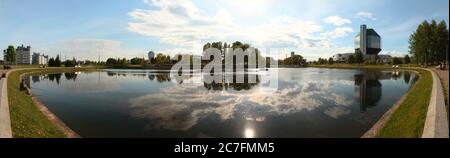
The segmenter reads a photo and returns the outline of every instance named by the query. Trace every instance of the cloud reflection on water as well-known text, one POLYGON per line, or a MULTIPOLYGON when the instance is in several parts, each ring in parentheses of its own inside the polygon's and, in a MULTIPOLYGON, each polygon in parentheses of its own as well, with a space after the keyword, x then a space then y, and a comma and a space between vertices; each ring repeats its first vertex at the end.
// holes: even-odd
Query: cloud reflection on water
POLYGON ((242 119, 257 121, 264 121, 267 116, 274 115, 281 115, 295 113, 303 110, 312 111, 324 105, 324 101, 335 103, 335 107, 325 110, 324 114, 334 118, 350 113, 349 110, 344 108, 351 105, 354 101, 343 95, 331 92, 331 88, 336 85, 340 85, 339 81, 328 80, 316 81, 289 81, 281 80, 278 84, 285 85, 289 85, 289 87, 280 88, 276 91, 266 91, 266 87, 261 84, 245 91, 228 90, 212 91, 205 89, 203 84, 182 84, 175 86, 161 89, 159 93, 142 96, 130 99, 131 114, 135 117, 157 120, 157 124, 152 125, 156 128, 161 128, 184 131, 189 129, 198 123, 199 119, 203 118, 212 113, 219 115, 222 121, 233 119, 237 116, 242 116, 242 119))

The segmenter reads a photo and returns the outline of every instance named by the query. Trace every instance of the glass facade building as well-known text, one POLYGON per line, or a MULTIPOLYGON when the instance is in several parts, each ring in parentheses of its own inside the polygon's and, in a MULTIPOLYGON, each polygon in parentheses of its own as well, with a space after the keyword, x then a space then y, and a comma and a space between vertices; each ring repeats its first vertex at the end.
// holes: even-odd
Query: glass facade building
POLYGON ((360 31, 355 38, 355 52, 360 51, 361 51, 363 55, 379 55, 377 54, 381 52, 381 36, 373 29, 367 29, 367 26, 365 25, 361 25, 360 30, 360 31))

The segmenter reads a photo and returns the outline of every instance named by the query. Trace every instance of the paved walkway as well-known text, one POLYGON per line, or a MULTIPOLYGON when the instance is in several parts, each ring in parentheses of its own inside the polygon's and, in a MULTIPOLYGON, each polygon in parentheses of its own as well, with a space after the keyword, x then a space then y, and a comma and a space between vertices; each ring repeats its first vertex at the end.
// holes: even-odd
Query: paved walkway
POLYGON ((444 95, 440 79, 439 78, 437 73, 433 70, 429 70, 432 74, 433 82, 433 86, 432 90, 431 97, 425 122, 422 138, 449 138, 449 127, 447 115, 444 98, 444 95))
MULTIPOLYGON (((6 78, 2 78, 0 81, 0 138, 12 138, 11 124, 10 119, 10 115, 8 102, 6 78)), ((2 70, 0 70, 0 75, 1 75, 5 72, 2 70)))
MULTIPOLYGON (((443 86, 445 90, 447 95, 449 95, 449 71, 447 70, 435 70, 436 74, 437 73, 441 80, 443 84, 442 86, 443 86)), ((449 104, 449 100, 447 100, 447 107, 449 104)))

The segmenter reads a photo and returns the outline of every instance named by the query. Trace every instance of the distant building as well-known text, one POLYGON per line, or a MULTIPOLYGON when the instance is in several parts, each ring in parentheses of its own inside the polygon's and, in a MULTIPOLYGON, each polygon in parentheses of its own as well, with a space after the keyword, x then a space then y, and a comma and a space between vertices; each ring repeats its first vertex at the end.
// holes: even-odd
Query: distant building
POLYGON ((336 54, 332 56, 334 62, 338 62, 342 63, 347 62, 347 61, 351 55, 354 55, 354 53, 338 53, 340 54, 336 54))
POLYGON ((392 61, 392 56, 390 55, 377 55, 379 60, 380 60, 384 63, 388 63, 392 61))
MULTIPOLYGON (((347 62, 349 58, 351 55, 355 56, 355 53, 338 53, 340 54, 336 54, 332 56, 333 60, 334 61, 338 63, 343 63, 347 62)), ((392 58, 392 56, 390 55, 384 55, 378 54, 380 55, 374 55, 375 59, 381 61, 383 63, 387 63, 391 62, 392 58)))
POLYGON ((155 58, 155 53, 152 51, 151 50, 148 54, 148 59, 149 61, 155 58))
POLYGON ((32 64, 32 59, 31 48, 30 46, 24 47, 23 45, 18 47, 17 46, 16 53, 16 63, 19 64, 32 64))
POLYGON ((355 40, 355 52, 360 51, 364 56, 364 58, 373 58, 381 52, 381 36, 373 29, 367 29, 367 25, 361 25, 360 28, 360 32, 356 35, 355 40))
POLYGON ((289 57, 293 58, 295 56, 295 52, 291 52, 291 56, 289 57))
POLYGON ((32 64, 47 65, 48 63, 48 54, 47 56, 43 54, 37 53, 33 53, 32 58, 32 64))

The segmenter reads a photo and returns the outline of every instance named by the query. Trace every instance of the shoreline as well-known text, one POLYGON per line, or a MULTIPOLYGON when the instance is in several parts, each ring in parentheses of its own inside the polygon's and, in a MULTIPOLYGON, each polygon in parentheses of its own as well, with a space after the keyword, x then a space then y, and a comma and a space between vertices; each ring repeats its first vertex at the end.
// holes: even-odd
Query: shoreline
MULTIPOLYGON (((66 138, 81 138, 81 136, 64 123, 60 118, 48 109, 46 105, 35 96, 33 94, 30 87, 26 86, 26 88, 29 93, 29 95, 34 103, 42 113, 43 114, 56 126, 68 137, 66 138)), ((28 72, 30 73, 25 73, 21 74, 19 78, 22 79, 23 77, 27 77, 33 74, 38 74, 41 72, 28 72)), ((66 73, 71 71, 65 71, 65 73, 66 73)))
MULTIPOLYGON (((385 67, 354 67, 338 67, 338 69, 372 69, 374 68, 390 70, 394 69, 397 70, 407 70, 412 71, 420 76, 419 80, 395 103, 388 111, 384 113, 378 121, 367 131, 359 138, 370 138, 379 137, 378 134, 385 126, 390 120, 392 116, 402 105, 406 99, 410 96, 412 92, 418 91, 417 85, 423 78, 423 74, 417 70, 429 71, 428 72, 433 74, 432 70, 422 68, 406 67, 395 68, 385 67)), ((68 138, 81 138, 78 134, 69 127, 54 114, 37 98, 31 94, 29 96, 35 105, 40 111, 44 115, 51 121, 53 125, 57 126, 68 138)), ((32 71, 20 74, 20 79, 24 76, 28 76, 32 74, 45 74, 49 73, 62 72, 87 71, 94 70, 91 68, 83 68, 79 69, 73 68, 51 68, 49 69, 28 69, 32 71)), ((8 73, 23 70, 28 70, 26 69, 16 69, 8 72, 8 73)), ((335 68, 333 67, 310 67, 313 68, 335 68)), ((427 114, 428 115, 429 111, 430 110, 426 110, 427 114)), ((286 68, 285 66, 280 68, 286 68)), ((431 101, 429 101, 429 102, 431 106, 431 101)), ((422 133, 426 132, 424 130, 422 133)), ((426 119, 428 120, 428 116, 427 117, 426 119)), ((430 96, 433 97, 433 95, 430 96)))
MULTIPOLYGON (((30 93, 29 95, 22 91, 19 91, 18 86, 22 77, 31 75, 32 74, 42 74, 60 72, 90 71, 97 68, 93 67, 75 68, 68 68, 63 67, 59 68, 19 68, 8 71, 7 82, 6 84, 12 86, 8 88, 8 96, 11 96, 8 101, 10 105, 10 109, 11 117, 10 115, 12 134, 12 138, 20 137, 21 138, 81 138, 78 134, 70 128, 54 114, 37 98, 30 93)), ((27 86, 28 92, 32 91, 27 86)))
MULTIPOLYGON (((415 91, 417 86, 417 82, 416 82, 398 101, 387 111, 383 114, 373 126, 360 137, 363 138, 376 138, 381 129, 385 126, 392 116, 405 100, 410 94, 411 92, 415 91)), ((420 77, 419 81, 423 75, 418 72, 413 70, 409 70, 414 72, 420 77)))

